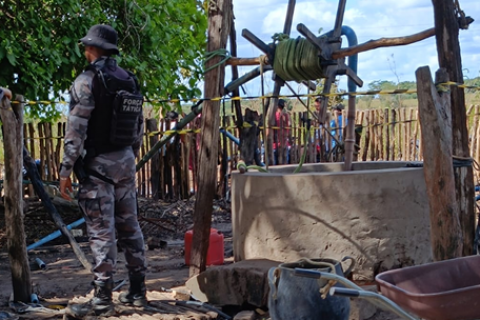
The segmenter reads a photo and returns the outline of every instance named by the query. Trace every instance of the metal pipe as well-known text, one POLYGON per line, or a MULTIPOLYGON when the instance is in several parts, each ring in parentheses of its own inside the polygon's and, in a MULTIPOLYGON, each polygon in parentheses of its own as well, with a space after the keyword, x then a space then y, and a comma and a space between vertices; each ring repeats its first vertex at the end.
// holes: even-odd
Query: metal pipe
POLYGON ((223 128, 220 128, 220 132, 222 133, 231 140, 237 145, 240 145, 240 143, 239 139, 234 136, 234 135, 227 131, 223 128))
MULTIPOLYGON (((356 99, 354 95, 349 95, 348 101, 347 120, 345 140, 345 159, 344 170, 349 172, 352 168, 353 156, 355 141, 355 123, 356 103, 356 99)), ((358 40, 356 35, 353 29, 347 26, 342 26, 341 35, 346 36, 348 43, 348 47, 354 46, 358 44, 358 40)), ((356 54, 348 57, 348 66, 356 75, 358 67, 358 54, 356 54)), ((352 78, 348 77, 348 92, 356 92, 357 88, 357 84, 353 80, 352 78)), ((330 31, 326 36, 333 36, 333 31, 330 31)))
MULTIPOLYGON (((34 249, 48 242, 57 238, 62 234, 60 230, 58 230, 54 232, 45 237, 38 241, 28 246, 27 247, 27 251, 34 249)), ((66 226, 68 230, 70 230, 84 223, 86 219, 82 218, 78 220, 69 225, 66 226)))
POLYGON ((39 268, 41 269, 45 269, 46 267, 45 261, 44 263, 40 258, 35 258, 36 263, 37 263, 39 268))
POLYGON ((32 293, 31 296, 31 303, 36 304, 40 303, 39 302, 39 299, 37 295, 38 294, 32 293))

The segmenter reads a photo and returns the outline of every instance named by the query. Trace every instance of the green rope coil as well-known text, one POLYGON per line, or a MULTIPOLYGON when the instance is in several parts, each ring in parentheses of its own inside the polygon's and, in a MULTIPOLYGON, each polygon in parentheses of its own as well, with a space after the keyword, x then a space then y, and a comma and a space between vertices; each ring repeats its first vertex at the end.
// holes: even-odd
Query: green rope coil
POLYGON ((291 81, 314 80, 324 78, 324 74, 320 63, 321 59, 318 55, 318 49, 306 39, 300 37, 296 39, 285 39, 278 42, 275 50, 275 54, 273 68, 276 74, 285 81, 291 81))

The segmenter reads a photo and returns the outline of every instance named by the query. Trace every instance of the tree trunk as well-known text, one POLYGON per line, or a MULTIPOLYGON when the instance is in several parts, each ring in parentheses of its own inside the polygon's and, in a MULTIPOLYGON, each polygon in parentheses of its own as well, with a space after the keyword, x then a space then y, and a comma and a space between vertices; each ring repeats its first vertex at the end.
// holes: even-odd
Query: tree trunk
MULTIPOLYGON (((202 114, 202 130, 199 159, 198 190, 196 196, 192 247, 190 261, 190 276, 196 275, 205 270, 211 223, 213 200, 215 194, 217 177, 218 148, 220 117, 219 119, 220 101, 204 101, 204 110, 202 114)), ((225 49, 233 15, 232 6, 232 0, 209 1, 208 16, 208 37, 207 52, 213 52, 220 49, 225 49)), ((221 65, 206 72, 204 95, 209 98, 217 97, 223 95, 225 71, 225 66, 221 65)), ((206 61, 206 68, 212 67, 221 60, 220 55, 206 61)))
MULTIPOLYGON (((444 68, 447 71, 449 80, 459 83, 463 83, 463 77, 459 39, 459 27, 455 13, 455 8, 454 1, 436 0, 432 0, 434 8, 436 38, 439 64, 440 68, 444 68)), ((473 254, 473 249, 475 226, 474 195, 473 168, 469 166, 465 167, 455 168, 455 182, 456 198, 459 205, 460 215, 461 230, 463 234, 463 254, 464 256, 473 254)), ((466 113, 464 89, 454 86, 450 87, 451 94, 450 95, 452 111, 453 155, 464 158, 470 158, 468 142, 467 117, 466 113)))
MULTIPOLYGON (((1 102, 0 114, 3 125, 4 154, 5 160, 5 191, 4 195, 7 244, 8 254, 10 261, 14 299, 15 301, 30 302, 31 288, 31 280, 25 240, 25 234, 23 220, 22 181, 22 162, 23 130, 23 104, 17 104, 11 105, 8 100, 4 99, 1 102)), ((19 101, 23 100, 23 97, 18 97, 19 101)))
MULTIPOLYGON (((419 107, 419 116, 421 128, 421 136, 424 147, 424 173, 430 209, 431 233, 431 240, 434 257, 436 261, 459 257, 462 253, 462 238, 459 217, 459 207, 456 200, 455 183, 452 161, 451 101, 449 92, 438 94, 435 86, 432 82, 429 67, 423 67, 416 70, 419 107)), ((440 73, 446 70, 442 70, 437 73, 437 78, 444 81, 446 77, 440 73)))

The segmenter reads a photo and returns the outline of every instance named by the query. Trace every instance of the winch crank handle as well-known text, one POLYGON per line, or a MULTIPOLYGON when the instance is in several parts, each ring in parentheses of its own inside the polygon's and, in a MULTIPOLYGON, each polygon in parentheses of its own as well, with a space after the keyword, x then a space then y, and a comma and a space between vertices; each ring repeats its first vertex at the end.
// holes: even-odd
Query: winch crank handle
POLYGON ((355 265, 355 259, 349 256, 346 256, 342 258, 341 262, 348 261, 346 260, 351 260, 351 264, 350 265, 344 273, 344 277, 348 277, 353 270, 353 269, 355 265))

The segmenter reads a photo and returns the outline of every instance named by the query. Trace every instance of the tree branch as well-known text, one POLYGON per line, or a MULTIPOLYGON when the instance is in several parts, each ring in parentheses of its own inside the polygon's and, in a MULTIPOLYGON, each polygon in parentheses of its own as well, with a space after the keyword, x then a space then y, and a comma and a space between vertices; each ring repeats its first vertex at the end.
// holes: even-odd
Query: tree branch
POLYGON ((401 37, 387 38, 383 38, 376 40, 371 40, 367 42, 354 46, 342 49, 332 53, 332 58, 337 59, 363 52, 382 47, 398 46, 402 45, 406 45, 426 39, 435 35, 435 28, 431 28, 415 34, 409 36, 401 37))

